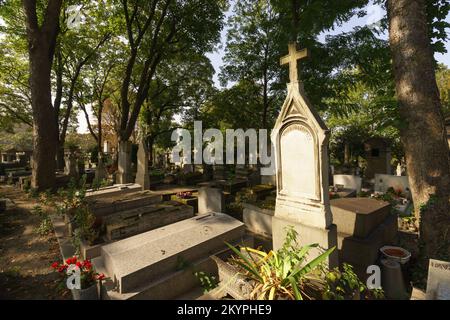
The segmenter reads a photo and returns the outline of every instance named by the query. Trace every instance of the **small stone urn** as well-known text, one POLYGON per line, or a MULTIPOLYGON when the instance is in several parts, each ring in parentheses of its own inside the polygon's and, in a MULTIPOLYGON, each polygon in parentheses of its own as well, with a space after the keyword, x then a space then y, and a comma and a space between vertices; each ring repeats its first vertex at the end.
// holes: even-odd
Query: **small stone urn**
POLYGON ((96 283, 89 287, 85 289, 71 289, 74 300, 99 300, 99 295, 97 281, 96 283))

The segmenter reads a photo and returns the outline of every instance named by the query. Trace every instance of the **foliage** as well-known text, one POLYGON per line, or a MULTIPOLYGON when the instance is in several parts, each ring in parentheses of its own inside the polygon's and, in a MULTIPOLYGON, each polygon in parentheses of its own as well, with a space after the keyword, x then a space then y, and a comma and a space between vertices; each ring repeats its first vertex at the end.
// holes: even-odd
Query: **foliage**
POLYGON ((323 271, 323 264, 329 256, 335 249, 334 247, 322 253, 311 261, 307 262, 308 253, 313 249, 319 249, 317 244, 299 247, 296 240, 298 235, 294 228, 288 228, 285 242, 279 250, 266 253, 262 251, 249 248, 242 248, 242 252, 230 244, 227 244, 237 257, 230 262, 240 267, 243 275, 257 282, 251 296, 252 299, 267 299, 271 300, 278 299, 293 299, 297 300, 310 299, 316 299, 323 285, 323 279, 320 278, 323 271))
POLYGON ((200 282, 201 285, 204 291, 204 293, 206 293, 214 289, 218 286, 218 282, 215 276, 211 275, 208 274, 202 271, 199 271, 194 273, 194 274, 200 282))
POLYGON ((35 229, 35 232, 41 236, 42 237, 46 236, 52 232, 53 230, 53 226, 49 213, 46 211, 40 206, 37 206, 33 207, 32 212, 33 215, 37 215, 40 219, 41 220, 39 224, 35 229))
POLYGON ((326 278, 326 285, 322 296, 324 300, 350 300, 363 298, 366 299, 380 299, 384 298, 384 292, 380 289, 370 290, 362 283, 354 272, 352 266, 345 263, 343 265, 343 271, 341 271, 337 268, 327 273, 326 278))

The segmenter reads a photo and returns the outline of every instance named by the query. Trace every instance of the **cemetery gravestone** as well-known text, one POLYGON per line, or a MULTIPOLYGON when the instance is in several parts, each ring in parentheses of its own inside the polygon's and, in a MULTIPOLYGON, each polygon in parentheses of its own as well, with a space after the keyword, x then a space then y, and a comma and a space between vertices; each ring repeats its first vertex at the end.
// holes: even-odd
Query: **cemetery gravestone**
POLYGON ((75 152, 71 151, 67 151, 65 155, 65 167, 64 174, 68 176, 73 177, 77 179, 79 178, 79 172, 78 161, 75 152))
POLYGON ((333 178, 333 186, 342 185, 345 187, 343 188, 349 189, 356 190, 357 194, 361 192, 362 184, 362 178, 358 176, 348 175, 334 175, 333 178))
POLYGON ((150 178, 148 166, 149 165, 149 161, 148 150, 146 144, 144 140, 142 140, 139 145, 139 147, 137 155, 137 171, 136 176, 135 183, 141 185, 143 191, 144 190, 149 190, 150 188, 150 178))
POLYGON ((449 289, 450 291, 450 263, 448 262, 431 259, 430 258, 427 284, 426 299, 429 300, 450 300, 449 289))
POLYGON ((119 184, 124 184, 132 182, 131 179, 131 159, 132 143, 129 141, 120 141, 119 144, 118 165, 117 182, 119 184))
MULTIPOLYGON (((280 248, 285 240, 286 228, 292 226, 297 230, 300 236, 299 245, 306 245, 316 243, 323 248, 328 249, 337 246, 336 226, 332 222, 332 216, 329 203, 328 164, 328 151, 329 131, 320 117, 311 105, 305 95, 302 84, 298 81, 297 60, 307 56, 307 50, 297 51, 295 43, 290 43, 289 48, 289 55, 281 60, 282 64, 290 63, 290 82, 288 86, 288 94, 272 134, 272 142, 275 146, 277 183, 277 195, 275 213, 273 220, 273 237, 274 249, 280 248)), ((336 250, 329 258, 328 262, 330 266, 334 267, 338 265, 338 258, 336 250)))
POLYGON ((367 179, 373 179, 376 173, 385 174, 391 174, 391 153, 388 142, 384 139, 380 138, 373 138, 368 140, 364 143, 365 157, 367 164, 367 166, 364 174, 367 179))
POLYGON ((212 212, 222 212, 225 206, 225 201, 223 193, 220 188, 212 187, 203 187, 199 189, 198 204, 198 210, 199 214, 206 214, 212 212))

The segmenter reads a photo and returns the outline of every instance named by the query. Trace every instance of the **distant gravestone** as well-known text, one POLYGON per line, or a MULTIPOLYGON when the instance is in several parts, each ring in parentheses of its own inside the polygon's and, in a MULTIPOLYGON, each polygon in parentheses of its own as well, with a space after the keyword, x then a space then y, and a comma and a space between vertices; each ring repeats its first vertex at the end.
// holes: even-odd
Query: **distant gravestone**
POLYGON ((387 192, 388 189, 392 188, 397 191, 400 191, 404 193, 410 189, 409 181, 407 176, 397 176, 385 174, 375 174, 375 185, 374 190, 378 192, 387 192))
POLYGON ((107 174, 106 169, 103 162, 103 157, 101 153, 99 153, 98 156, 98 161, 97 166, 95 172, 95 180, 98 182, 100 182, 107 178, 107 174))
POLYGON ((365 177, 368 179, 373 179, 376 173, 385 174, 391 174, 391 167, 390 163, 392 158, 389 143, 386 139, 380 138, 372 138, 364 142, 365 157, 367 165, 365 172, 365 177))
POLYGON ((362 184, 362 178, 358 176, 348 175, 334 175, 333 178, 333 182, 334 186, 341 185, 345 186, 344 187, 344 188, 349 189, 356 190, 357 193, 361 192, 362 184))
POLYGON ((71 177, 78 179, 79 175, 79 170, 77 157, 74 151, 67 151, 64 158, 65 162, 64 174, 71 177))
POLYGON ((118 164, 118 171, 117 175, 116 180, 118 184, 124 184, 132 182, 131 173, 131 159, 132 143, 129 141, 119 141, 118 164))
POLYGON ((144 190, 149 190, 150 188, 150 178, 148 166, 149 162, 148 152, 147 147, 144 141, 140 141, 139 147, 137 155, 137 171, 136 176, 135 183, 141 185, 143 191, 144 190))
POLYGON ((450 262, 441 261, 432 259, 430 258, 428 275, 426 296, 426 300, 450 300, 450 262))
MULTIPOLYGON (((298 245, 307 245, 315 243, 324 249, 328 249, 337 245, 337 237, 336 226, 332 224, 332 216, 329 203, 328 164, 328 151, 329 131, 323 121, 306 98, 302 84, 298 79, 297 60, 307 56, 307 50, 297 51, 295 43, 290 43, 289 48, 289 55, 281 59, 281 64, 290 64, 290 82, 288 86, 288 94, 275 125, 271 138, 275 147, 277 182, 277 195, 275 213, 273 220, 273 239, 274 249, 278 249, 283 245, 288 227, 294 227, 299 234, 298 245)), ((336 250, 328 259, 329 266, 338 266, 338 258, 336 250)))

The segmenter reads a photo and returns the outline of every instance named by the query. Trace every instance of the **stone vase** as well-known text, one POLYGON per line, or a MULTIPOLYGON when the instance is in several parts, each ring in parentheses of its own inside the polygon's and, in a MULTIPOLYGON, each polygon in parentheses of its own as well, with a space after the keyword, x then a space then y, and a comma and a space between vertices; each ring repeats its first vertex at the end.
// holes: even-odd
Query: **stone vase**
POLYGON ((97 283, 96 283, 91 286, 85 289, 71 289, 74 300, 99 300, 99 296, 97 283))

